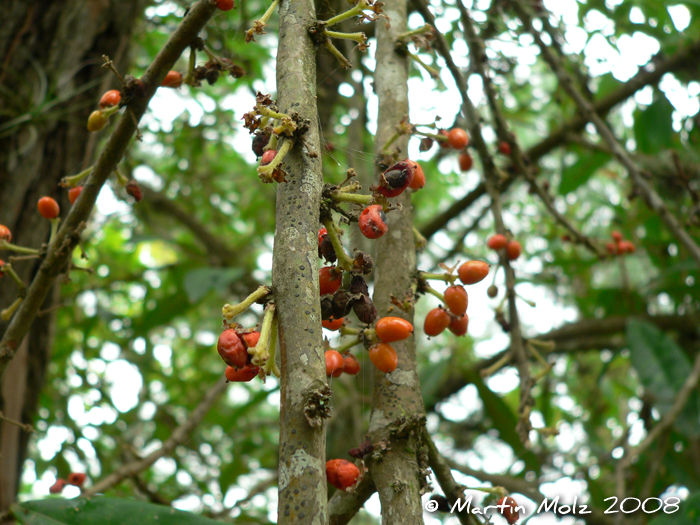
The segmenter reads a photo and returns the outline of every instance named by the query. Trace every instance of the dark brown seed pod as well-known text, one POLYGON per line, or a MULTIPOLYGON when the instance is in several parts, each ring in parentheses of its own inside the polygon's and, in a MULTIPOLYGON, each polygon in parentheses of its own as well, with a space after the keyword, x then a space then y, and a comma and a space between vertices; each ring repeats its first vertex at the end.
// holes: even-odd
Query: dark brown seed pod
POLYGON ((360 294, 368 296, 369 294, 368 287, 366 282, 362 276, 358 275, 354 275, 348 288, 349 292, 354 295, 360 294))
POLYGON ((333 316, 333 294, 326 294, 321 297, 321 306, 322 320, 330 320, 333 316))
POLYGON ((370 255, 360 251, 358 251, 353 262, 352 273, 356 275, 361 274, 365 275, 371 273, 373 266, 373 261, 370 255))
POLYGON ((352 308, 353 301, 352 296, 347 290, 339 289, 334 293, 332 302, 333 318, 339 319, 348 315, 352 308))
POLYGON ((318 252, 320 257, 331 263, 336 262, 337 258, 332 242, 329 235, 323 235, 319 244, 318 252))
POLYGON ((431 149, 434 143, 434 139, 427 137, 421 140, 419 148, 419 151, 423 152, 431 149))
POLYGON ((136 202, 141 202, 142 198, 142 191, 137 181, 132 179, 126 184, 126 193, 134 198, 136 202))
POLYGON ((353 309, 359 321, 366 324, 372 324, 377 316, 377 309, 369 298, 370 297, 364 295, 353 303, 353 309))
POLYGON ((256 156, 259 157, 263 156, 265 146, 267 146, 270 137, 263 133, 257 132, 253 138, 252 143, 252 149, 256 156))
POLYGON ((214 85, 218 79, 220 75, 220 71, 217 69, 207 69, 206 75, 206 79, 207 81, 210 85, 214 85))
POLYGON ((196 80, 201 80, 199 81, 206 79, 207 71, 208 71, 206 67, 202 66, 196 66, 193 71, 193 75, 196 80))

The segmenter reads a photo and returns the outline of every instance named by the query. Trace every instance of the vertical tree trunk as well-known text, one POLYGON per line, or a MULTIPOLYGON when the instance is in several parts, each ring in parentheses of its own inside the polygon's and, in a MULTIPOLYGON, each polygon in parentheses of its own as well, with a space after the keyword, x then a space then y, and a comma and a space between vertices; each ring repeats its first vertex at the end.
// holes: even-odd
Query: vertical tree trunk
MULTIPOLYGON (((0 30, 0 222, 11 229, 14 243, 35 248, 48 241, 49 223, 36 212, 36 202, 43 195, 53 196, 63 208, 69 206, 66 192, 57 186, 61 178, 79 171, 90 164, 96 138, 86 131, 87 116, 96 107, 101 91, 119 87, 107 71, 101 68, 101 55, 106 54, 113 58, 120 69, 125 70, 134 21, 138 19, 146 3, 142 0, 47 0, 31 2, 13 0, 3 5, 0 30)), ((47 314, 37 319, 0 384, 0 409, 9 417, 31 424, 43 384, 46 366, 50 358, 54 323, 53 315, 47 314)), ((15 500, 29 436, 18 427, 0 421, 0 513, 15 500)), ((12 264, 27 285, 40 265, 37 260, 23 260, 12 264)), ((6 308, 17 296, 17 288, 6 278, 0 287, 0 308, 6 308)), ((45 308, 56 303, 57 290, 47 298, 45 308)), ((0 322, 0 337, 8 324, 0 322)), ((7 262, 11 254, 6 252, 0 255, 7 262)))
MULTIPOLYGON (((398 368, 388 375, 375 370, 373 408, 370 423, 370 434, 374 444, 384 441, 390 446, 381 459, 371 464, 370 471, 381 500, 383 524, 411 525, 424 523, 421 502, 421 470, 425 466, 419 463, 422 427, 424 423, 424 408, 416 369, 415 342, 412 338, 392 344, 399 354, 398 368)), ((402 211, 392 211, 387 216, 390 230, 378 241, 375 274, 374 302, 380 317, 388 315, 400 316, 413 323, 413 311, 403 312, 395 307, 391 310, 390 295, 402 299, 411 291, 416 267, 415 244, 412 226, 410 195, 406 191, 396 199, 403 207, 402 211)), ((408 60, 396 53, 394 47, 396 36, 406 30, 406 0, 386 3, 384 8, 391 21, 391 29, 377 28, 377 62, 374 81, 379 102, 377 131, 375 139, 375 155, 380 156, 382 147, 395 131, 395 127, 404 116, 408 115, 408 60)), ((403 137, 395 143, 400 149, 400 160, 407 156, 407 138, 403 137)))
POLYGON ((283 113, 295 112, 310 122, 302 143, 297 142, 285 159, 288 181, 277 186, 276 230, 274 247, 272 284, 279 317, 279 330, 282 361, 281 395, 278 524, 325 524, 327 520, 327 495, 325 471, 325 419, 330 400, 330 390, 326 383, 320 307, 317 262, 317 241, 320 201, 323 179, 317 115, 315 49, 307 31, 315 20, 314 0, 282 0, 279 9, 280 29, 277 63, 278 108, 283 113))

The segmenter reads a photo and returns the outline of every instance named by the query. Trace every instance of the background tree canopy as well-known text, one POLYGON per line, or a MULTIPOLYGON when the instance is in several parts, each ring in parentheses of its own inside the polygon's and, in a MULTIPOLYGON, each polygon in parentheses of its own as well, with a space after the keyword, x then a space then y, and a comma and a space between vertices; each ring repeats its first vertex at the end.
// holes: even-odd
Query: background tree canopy
MULTIPOLYGON (((464 487, 503 487, 532 514, 545 497, 588 504, 591 515, 535 514, 528 523, 647 524, 697 524, 700 514, 700 271, 700 79, 696 58, 700 50, 700 3, 608 0, 410 0, 403 15, 392 0, 383 9, 394 14, 389 31, 383 19, 358 29, 351 18, 333 29, 366 32, 370 49, 363 54, 354 40, 332 39, 353 67, 346 70, 324 45, 315 54, 320 161, 325 184, 341 184, 352 167, 365 191, 378 180, 376 161, 389 135, 410 121, 419 131, 382 150, 420 162, 426 186, 402 198, 402 216, 413 246, 410 221, 426 242, 416 253, 417 269, 434 274, 471 258, 491 263, 490 276, 469 288, 469 334, 426 337, 422 320, 441 300, 426 292, 415 305, 415 361, 409 344, 398 368, 417 369, 427 432, 410 418, 422 410, 399 399, 396 417, 415 425, 407 442, 384 440, 410 456, 416 475, 384 480, 377 455, 364 458, 369 468, 356 492, 328 490, 330 523, 396 523, 485 523, 483 517, 444 513, 391 517, 375 491, 385 489, 422 496, 445 494, 452 503, 464 487), (420 144, 425 135, 458 127, 469 131, 471 168, 464 170, 463 151, 420 144), (486 246, 493 233, 506 231, 522 245, 522 255, 513 261, 486 246), (431 24, 436 30, 392 50, 403 23, 410 31, 431 24), (408 79, 393 88, 387 56, 408 63, 408 79), (409 113, 388 109, 389 99, 407 86, 409 113), (615 496, 628 512, 642 502, 650 512, 606 513, 615 496), (430 473, 431 490, 419 484, 430 473)), ((272 247, 288 240, 279 224, 284 191, 296 191, 291 183, 261 184, 243 115, 254 108, 258 91, 282 102, 297 96, 280 78, 279 68, 295 72, 290 53, 307 38, 283 27, 276 8, 256 42, 246 43, 246 33, 271 5, 249 0, 226 12, 203 0, 190 8, 184 1, 47 1, 10 3, 0 25, 0 220, 12 231, 12 244, 38 249, 49 240, 49 223, 36 214, 36 199, 47 194, 60 201, 63 219, 72 207, 58 181, 94 165, 120 118, 130 122, 131 105, 99 133, 88 134, 84 125, 105 90, 122 88, 116 76, 100 66, 107 54, 122 74, 140 78, 181 25, 208 9, 213 14, 200 34, 208 52, 242 66, 245 76, 157 91, 138 126, 144 140, 130 142, 118 167, 121 176, 139 182, 144 198, 137 203, 115 176, 87 191, 99 196, 72 257, 72 269, 36 303, 19 307, 28 336, 10 346, 12 323, 0 320, 0 386, 0 522, 109 523, 111 509, 137 520, 159 507, 134 506, 134 499, 192 512, 162 515, 161 522, 312 523, 298 512, 289 519, 278 496, 280 447, 322 449, 324 440, 292 442, 280 428, 281 385, 276 377, 224 385, 224 365, 214 348, 222 329, 221 306, 240 302, 259 286, 297 278, 299 268, 281 265, 272 247), (77 501, 88 521, 75 521, 63 499, 48 497, 49 487, 72 472, 87 472, 86 491, 95 486, 109 498, 77 501), (30 433, 10 420, 33 426, 30 433)), ((333 412, 325 427, 325 457, 343 458, 373 432, 382 377, 360 346, 353 350, 363 365, 359 375, 328 378, 333 412)), ((381 313, 390 306, 386 283, 415 279, 415 269, 386 263, 395 247, 366 240, 354 223, 343 227, 345 248, 372 252, 376 270, 368 279, 381 313)), ((0 246, 0 255, 27 285, 45 274, 38 261, 0 246)), ((276 296, 282 325, 294 316, 310 333, 320 320, 276 296)), ((316 1, 316 19, 327 20, 350 7, 342 0, 316 1)), ((0 308, 10 307, 19 292, 8 274, 0 282, 0 308)), ((255 304, 235 321, 250 328, 263 320, 263 306, 255 304)), ((500 495, 468 490, 478 505, 495 504, 500 495)), ((191 38, 172 70, 188 72, 191 38)), ((324 329, 333 348, 352 339, 324 329)), ((80 488, 68 487, 61 497, 79 497, 80 488)), ((289 323, 279 337, 291 347, 289 323)), ((282 10, 306 4, 282 0, 282 10)), ((197 65, 207 62, 207 53, 197 52, 197 65)), ((353 315, 350 328, 364 327, 353 315)))

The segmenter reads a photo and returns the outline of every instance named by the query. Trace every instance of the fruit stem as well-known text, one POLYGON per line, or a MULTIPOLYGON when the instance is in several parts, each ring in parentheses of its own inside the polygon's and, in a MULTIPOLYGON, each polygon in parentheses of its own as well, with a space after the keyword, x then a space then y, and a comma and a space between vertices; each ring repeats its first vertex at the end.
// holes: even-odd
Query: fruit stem
POLYGON ((102 55, 103 62, 102 67, 110 69, 113 73, 119 80, 123 86, 126 86, 126 83, 124 79, 117 70, 112 61, 107 55, 102 55))
POLYGON ((126 186, 129 182, 129 179, 124 175, 117 169, 115 169, 115 175, 116 173, 118 183, 122 186, 126 186))
POLYGON ((48 244, 51 245, 58 231, 59 226, 61 221, 60 217, 55 217, 57 218, 50 219, 51 224, 51 228, 49 242, 48 244))
POLYGON ((340 187, 339 186, 335 193, 354 193, 360 190, 361 189, 361 185, 358 181, 354 181, 354 182, 345 186, 340 187))
POLYGON ((489 367, 485 368, 481 370, 480 374, 482 378, 487 378, 507 364, 511 360, 512 356, 510 352, 506 352, 502 357, 489 367))
POLYGON ((435 140, 443 142, 447 142, 449 138, 445 135, 423 132, 416 130, 414 134, 434 139, 435 140))
POLYGON ((15 245, 4 240, 0 240, 0 249, 12 251, 19 253, 34 255, 39 255, 39 250, 28 248, 23 247, 15 245))
POLYGON ((336 350, 340 353, 346 353, 348 352, 350 348, 361 343, 360 337, 356 337, 352 339, 339 346, 336 350))
POLYGON ((397 40, 403 40, 426 33, 429 33, 433 31, 433 27, 427 24, 420 28, 402 33, 397 36, 397 40))
POLYGON ((335 38, 352 40, 357 42, 362 45, 366 44, 367 38, 363 32, 349 33, 324 30, 324 34, 328 37, 335 38))
POLYGON ((334 46, 330 39, 325 39, 323 44, 336 58, 344 69, 351 69, 352 65, 348 59, 334 46))
POLYGON ((419 56, 408 51, 406 51, 406 55, 410 57, 414 61, 425 69, 428 74, 435 80, 439 80, 440 79, 438 71, 430 66, 424 63, 419 57, 419 56))
MULTIPOLYGON (((26 286, 19 276, 16 273, 10 263, 5 263, 1 268, 1 272, 10 276, 15 282, 20 290, 21 291, 26 289, 26 286)), ((20 291, 20 297, 22 294, 20 291)))
POLYGON ((338 265, 344 270, 350 272, 353 267, 353 260, 347 255, 340 239, 336 223, 333 221, 332 217, 328 216, 321 221, 326 228, 338 260, 338 265))
POLYGON ((519 293, 515 292, 515 295, 519 298, 525 302, 531 307, 536 307, 536 303, 533 301, 527 299, 520 295, 519 293))
POLYGON ((282 121, 289 118, 289 116, 285 114, 273 111, 266 107, 262 106, 256 106, 257 113, 264 117, 270 117, 282 121))
POLYGON ((539 347, 551 352, 552 351, 554 350, 555 346, 555 342, 553 341, 544 341, 537 339, 533 338, 528 340, 529 343, 535 346, 539 346, 539 347))
POLYGON ((268 22, 272 15, 279 2, 279 0, 274 0, 263 15, 258 21, 264 25, 268 22))
POLYGON ((59 186, 66 188, 73 187, 77 187, 78 183, 88 176, 93 170, 94 166, 90 166, 90 167, 73 176, 65 177, 60 181, 59 186))
MULTIPOLYGON (((419 272, 418 278, 424 281, 431 280, 437 280, 446 282, 452 285, 456 280, 458 276, 450 274, 440 274, 424 272, 419 272)), ((426 286, 430 286, 427 283, 426 281, 426 286)))
POLYGON ((271 290, 268 286, 260 286, 257 290, 252 293, 245 299, 242 302, 235 305, 225 304, 222 309, 222 313, 224 320, 227 324, 230 324, 233 318, 247 310, 251 305, 268 295, 271 290))
POLYGON ((428 293, 432 294, 444 303, 445 299, 444 298, 444 294, 441 293, 436 290, 426 283, 423 289, 428 293))
POLYGON ((426 248, 428 241, 420 232, 414 225, 413 230, 415 247, 419 252, 426 248))
POLYGON ((356 6, 345 12, 335 16, 328 20, 322 23, 325 27, 329 27, 354 16, 361 14, 363 10, 369 6, 366 0, 360 0, 356 6))
POLYGON ((263 366, 267 364, 270 358, 270 338, 271 330, 276 309, 274 303, 271 303, 266 306, 259 339, 257 345, 252 349, 247 350, 252 356, 251 362, 255 366, 263 366))
POLYGON ((281 373, 276 363, 276 350, 277 342, 278 320, 277 314, 273 315, 270 331, 269 350, 269 358, 263 368, 264 372, 268 375, 271 373, 280 378, 281 373))
POLYGON ((282 144, 273 160, 268 164, 264 166, 260 166, 256 169, 259 177, 263 183, 270 183, 274 181, 273 173, 277 167, 282 161, 291 148, 294 143, 292 139, 287 138, 282 144))
POLYGON ((13 303, 9 307, 5 309, 0 312, 0 319, 3 321, 9 321, 14 313, 19 307, 24 297, 17 297, 13 303))
POLYGON ((348 202, 360 204, 365 205, 365 206, 370 204, 372 200, 372 195, 356 194, 344 192, 332 192, 331 197, 337 202, 348 202))
POLYGON ((196 85, 196 81, 194 77, 194 70, 196 66, 196 51, 194 46, 190 46, 190 52, 188 64, 188 69, 187 73, 183 82, 186 84, 194 87, 196 85))
POLYGON ((114 106, 110 107, 102 110, 103 114, 103 116, 107 119, 109 119, 113 114, 117 112, 121 109, 118 104, 114 106))
POLYGON ((401 132, 403 131, 397 130, 387 141, 382 148, 382 153, 386 153, 388 150, 389 146, 405 133, 401 132))

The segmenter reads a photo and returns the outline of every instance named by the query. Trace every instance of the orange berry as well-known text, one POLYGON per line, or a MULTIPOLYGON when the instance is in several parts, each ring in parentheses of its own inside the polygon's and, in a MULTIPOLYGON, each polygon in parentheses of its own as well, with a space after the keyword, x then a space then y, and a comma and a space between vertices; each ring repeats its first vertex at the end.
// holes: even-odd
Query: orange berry
POLYGON ((336 267, 332 266, 330 267, 324 267, 319 270, 319 275, 320 295, 333 294, 340 288, 342 281, 342 274, 337 271, 336 267))
POLYGON ((336 331, 338 330, 343 326, 344 322, 344 318, 338 318, 340 319, 327 320, 323 320, 322 322, 322 326, 327 329, 332 331, 336 331))
POLYGON ((233 9, 235 5, 235 1, 233 0, 216 0, 216 4, 219 10, 226 11, 233 9))
POLYGON ((340 490, 344 491, 355 484, 360 474, 358 467, 349 461, 341 459, 331 459, 326 464, 326 471, 328 483, 340 490))
POLYGON ((629 253, 633 253, 637 250, 635 246, 632 242, 625 240, 622 241, 617 244, 618 251, 620 254, 629 253))
POLYGON ((466 334, 468 326, 469 319, 467 313, 459 317, 455 316, 451 317, 450 323, 447 328, 454 334, 458 336, 462 336, 466 334))
POLYGON ((375 326, 375 330, 378 338, 385 343, 389 343, 406 339, 413 333, 413 325, 408 321, 398 317, 385 317, 378 320, 375 326))
POLYGON ((484 279, 489 274, 489 266, 486 262, 480 261, 467 261, 460 266, 458 270, 459 279, 466 285, 469 285, 477 283, 484 279))
POLYGON ((54 485, 53 485, 49 488, 49 492, 52 494, 56 494, 61 493, 67 483, 66 480, 60 478, 58 479, 57 479, 54 485))
POLYGON ((491 249, 496 250, 500 250, 506 247, 508 242, 505 236, 501 234, 496 234, 489 238, 487 242, 487 246, 491 249))
POLYGON ((503 154, 504 155, 510 155, 511 151, 511 147, 509 143, 503 141, 499 143, 498 148, 499 152, 503 154))
POLYGON ((522 253, 522 249, 521 245, 518 241, 512 240, 507 244, 506 248, 506 252, 509 260, 514 260, 518 258, 522 253))
POLYGON ((409 159, 405 159, 405 162, 414 168, 414 175, 412 180, 410 184, 409 183, 409 188, 416 190, 423 188, 425 184, 425 175, 423 170, 421 166, 417 163, 409 159))
POLYGON ((175 88, 179 88, 182 84, 183 80, 182 78, 182 74, 176 71, 170 70, 164 79, 161 84, 162 87, 175 88))
POLYGON ((614 241, 619 243, 622 239, 622 236, 620 232, 615 230, 611 232, 611 236, 614 240, 614 241))
POLYGON ((464 287, 460 285, 454 285, 447 288, 444 293, 445 304, 454 315, 461 316, 465 314, 468 306, 468 294, 464 287))
POLYGON ((326 374, 329 378, 332 374, 336 378, 335 372, 340 371, 342 372, 344 361, 343 357, 338 351, 334 350, 328 350, 324 353, 325 357, 326 374))
POLYGON ((517 522, 519 518, 519 514, 517 508, 517 503, 514 499, 510 497, 505 496, 497 501, 497 507, 499 507, 499 511, 509 524, 509 525, 513 525, 517 522))
POLYGON ((248 363, 249 355, 242 339, 234 329, 226 329, 219 337, 217 345, 217 351, 225 363, 230 366, 237 368, 242 368, 248 363))
POLYGON ((470 170, 473 164, 473 158, 467 153, 462 153, 459 157, 459 165, 461 170, 465 172, 470 170))
POLYGON ((47 219, 54 219, 58 217, 60 213, 60 208, 57 202, 51 197, 46 196, 39 199, 38 204, 38 209, 41 216, 47 219))
POLYGON ((110 90, 105 92, 101 98, 99 104, 101 108, 112 107, 118 105, 120 101, 121 97, 119 90, 110 90))
POLYGON ((243 333, 242 338, 244 343, 247 348, 254 348, 258 343, 260 336, 261 335, 259 331, 252 331, 254 332, 243 333))
POLYGON ((257 366, 246 365, 239 369, 229 366, 228 365, 225 371, 225 376, 228 381, 233 382, 248 382, 258 375, 259 371, 259 367, 257 366))
POLYGON ((74 204, 75 202, 78 198, 82 191, 83 187, 84 186, 79 186, 77 187, 71 188, 68 193, 69 200, 71 204, 74 204))
POLYGON ((86 478, 86 473, 75 473, 73 472, 68 475, 67 482, 70 485, 81 487, 84 482, 86 478))
POLYGON ((455 149, 463 149, 468 145, 469 141, 468 135, 464 129, 458 128, 453 128, 448 135, 448 141, 451 147, 455 149))
POLYGON ((450 324, 451 318, 448 312, 441 306, 430 311, 426 316, 424 323, 424 332, 429 336, 436 336, 443 332, 450 324))
POLYGON ((369 357, 374 366, 384 373, 389 373, 395 371, 398 365, 398 354, 392 346, 386 343, 379 343, 372 346, 369 350, 369 357))
POLYGON ((8 242, 11 242, 12 238, 12 236, 11 232, 7 226, 0 224, 0 240, 4 240, 8 242))
POLYGON ((361 366, 359 360, 352 354, 348 354, 344 356, 343 371, 350 375, 356 375, 360 372, 361 366))
POLYGON ((263 153, 260 163, 261 166, 264 166, 270 164, 277 154, 277 150, 268 150, 263 153))

